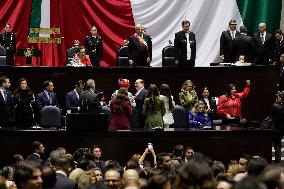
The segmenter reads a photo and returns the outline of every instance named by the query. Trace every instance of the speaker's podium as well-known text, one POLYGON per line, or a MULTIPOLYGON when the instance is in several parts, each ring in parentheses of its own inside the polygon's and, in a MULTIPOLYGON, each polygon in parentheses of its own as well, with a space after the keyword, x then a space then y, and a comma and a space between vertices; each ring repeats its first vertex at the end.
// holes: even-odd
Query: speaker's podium
POLYGON ((106 132, 108 129, 108 118, 107 114, 101 113, 97 114, 93 113, 72 113, 66 115, 66 128, 67 132, 77 132, 75 133, 82 132, 106 132))

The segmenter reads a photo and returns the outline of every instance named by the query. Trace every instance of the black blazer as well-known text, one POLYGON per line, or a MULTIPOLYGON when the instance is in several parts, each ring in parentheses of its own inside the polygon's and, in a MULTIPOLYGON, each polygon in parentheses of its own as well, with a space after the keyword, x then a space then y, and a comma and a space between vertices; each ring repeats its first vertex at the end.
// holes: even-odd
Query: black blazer
POLYGON ((78 112, 78 107, 80 107, 80 100, 77 96, 74 90, 70 91, 68 94, 67 92, 66 99, 66 106, 67 110, 71 110, 72 113, 78 113, 79 111, 78 112))
POLYGON ((95 56, 97 59, 102 60, 103 58, 103 42, 101 37, 99 36, 94 37, 90 36, 86 36, 85 41, 85 46, 87 50, 87 53, 91 56, 95 56))
POLYGON ((7 96, 7 100, 5 104, 5 102, 1 92, 0 93, 0 127, 4 127, 8 126, 15 121, 14 110, 13 102, 12 99, 12 95, 11 91, 6 90, 7 96))
MULTIPOLYGON (((187 60, 187 45, 185 33, 184 31, 180 31, 175 34, 174 44, 175 54, 175 60, 179 60, 179 64, 185 64, 187 60)), ((189 32, 189 38, 191 50, 191 57, 190 61, 194 64, 195 64, 196 54, 196 42, 195 35, 193 32, 189 32)))
POLYGON ((273 122, 272 126, 272 130, 276 132, 284 132, 284 106, 283 104, 275 103, 274 103, 270 111, 270 114, 273 122))
POLYGON ((58 189, 77 189, 78 187, 77 183, 68 178, 64 175, 60 173, 56 173, 56 179, 55 188, 58 189))
MULTIPOLYGON (((220 38, 220 55, 224 55, 224 62, 234 62, 233 49, 233 39, 232 39, 230 30, 226 30, 228 31, 223 31, 220 38)), ((240 35, 240 32, 236 31, 235 36, 235 38, 240 35)))
POLYGON ((138 95, 136 95, 134 99, 135 99, 136 105, 136 109, 140 112, 142 112, 144 101, 146 97, 147 93, 147 90, 144 88, 143 88, 138 95))
POLYGON ((237 61, 238 61, 240 55, 244 55, 246 61, 252 63, 250 62, 254 61, 254 52, 255 54, 254 46, 254 42, 252 37, 244 35, 243 36, 242 34, 234 38, 232 45, 233 43, 233 54, 234 62, 237 61))
POLYGON ((97 94, 90 90, 84 90, 80 95, 80 112, 83 113, 100 113, 102 108, 100 102, 100 101, 97 94))
POLYGON ((148 56, 151 60, 152 58, 152 41, 150 36, 148 35, 143 35, 144 40, 147 44, 148 48, 145 48, 147 47, 141 45, 138 39, 133 35, 131 37, 130 35, 128 46, 128 58, 129 60, 133 60, 135 66, 149 66, 149 64, 147 62, 147 58, 148 56))
POLYGON ((37 93, 35 100, 36 98, 36 101, 37 107, 40 111, 43 107, 51 105, 53 106, 57 106, 59 105, 56 93, 52 92, 51 91, 50 95, 52 99, 52 103, 51 104, 48 98, 44 92, 44 91, 42 92, 38 94, 37 93))
POLYGON ((253 36, 256 53, 256 63, 259 64, 268 64, 269 62, 269 60, 273 60, 274 56, 275 42, 273 37, 270 33, 266 32, 265 41, 263 45, 262 45, 261 41, 260 32, 258 32, 253 35, 253 36))

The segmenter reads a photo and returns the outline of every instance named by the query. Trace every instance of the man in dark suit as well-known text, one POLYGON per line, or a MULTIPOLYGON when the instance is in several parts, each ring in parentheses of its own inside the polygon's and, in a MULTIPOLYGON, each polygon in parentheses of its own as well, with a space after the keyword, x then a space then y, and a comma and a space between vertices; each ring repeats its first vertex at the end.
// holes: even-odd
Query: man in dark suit
POLYGON ((64 157, 63 157, 61 158, 60 158, 55 161, 56 177, 55 189, 77 189, 78 187, 77 183, 68 178, 71 169, 71 165, 70 160, 64 157))
POLYGON ((147 91, 144 87, 144 80, 142 79, 137 79, 135 82, 135 87, 136 91, 134 99, 136 104, 136 108, 138 112, 138 116, 139 126, 140 128, 144 128, 145 124, 145 117, 142 113, 144 101, 146 97, 147 93, 147 91))
POLYGON ((175 58, 175 64, 177 64, 179 66, 186 66, 193 67, 195 66, 196 52, 196 42, 195 35, 193 32, 189 31, 190 27, 190 23, 187 19, 182 22, 182 26, 183 30, 176 33, 175 36, 174 42, 175 58))
POLYGON ((233 41, 233 46, 232 50, 234 59, 233 63, 240 59, 238 58, 242 55, 246 56, 245 57, 246 62, 250 62, 251 63, 254 59, 254 49, 253 38, 249 36, 247 36, 247 32, 245 27, 241 25, 240 30, 240 35, 237 36, 233 41))
POLYGON ((80 80, 76 83, 75 87, 76 88, 68 93, 67 92, 66 99, 66 105, 67 111, 69 110, 73 113, 78 113, 80 109, 80 93, 83 92, 85 84, 84 83, 82 80, 80 80))
POLYGON ((278 82, 277 87, 278 85, 278 91, 284 91, 284 52, 282 55, 281 53, 280 60, 280 68, 278 76, 278 82))
POLYGON ((42 166, 44 165, 44 161, 41 159, 41 155, 45 154, 44 153, 45 148, 43 144, 39 141, 34 141, 32 144, 32 148, 34 151, 34 152, 26 157, 26 160, 34 161, 38 163, 42 166))
POLYGON ((44 82, 44 86, 45 90, 42 92, 36 95, 36 102, 38 110, 41 110, 43 107, 48 106, 59 106, 56 93, 52 92, 54 91, 54 86, 52 81, 50 80, 48 80, 44 82))
POLYGON ((15 121, 14 112, 14 107, 12 101, 12 95, 11 91, 8 90, 11 84, 9 78, 5 76, 1 76, 3 77, 0 77, 0 127, 7 127, 12 126, 13 122, 15 121))
POLYGON ((81 93, 80 96, 80 112, 83 113, 100 113, 102 109, 98 96, 95 92, 95 81, 92 79, 88 79, 86 83, 86 90, 81 93))
POLYGON ((90 31, 91 35, 90 36, 86 36, 85 41, 85 46, 87 50, 88 55, 89 55, 93 66, 96 67, 100 66, 100 62, 103 58, 103 42, 101 37, 97 35, 97 28, 94 26, 93 26, 90 31))
POLYGON ((235 20, 231 20, 229 23, 229 30, 223 31, 220 38, 220 57, 223 62, 227 62, 230 63, 235 61, 233 54, 232 47, 233 49, 233 41, 236 37, 240 35, 240 32, 236 31, 236 26, 237 24, 235 20))
POLYGON ((144 32, 145 32, 144 28, 141 24, 137 24, 135 27, 135 29, 136 33, 129 38, 128 41, 129 41, 128 46, 128 54, 129 64, 133 66, 150 66, 150 64, 152 60, 152 41, 150 36, 145 34, 144 32))
POLYGON ((5 26, 5 30, 4 32, 0 34, 0 45, 4 47, 6 50, 7 59, 6 60, 7 65, 13 66, 14 64, 14 59, 16 52, 16 36, 15 34, 11 32, 11 26, 10 24, 6 24, 5 26))
POLYGON ((279 62, 280 58, 280 54, 281 56, 284 52, 284 45, 283 34, 281 30, 276 30, 275 33, 276 44, 275 53, 275 60, 278 64, 279 62))
POLYGON ((273 37, 273 35, 267 32, 266 31, 266 24, 264 23, 260 23, 259 26, 259 32, 255 33, 253 36, 256 53, 256 64, 265 65, 272 63, 274 56, 275 43, 273 37))

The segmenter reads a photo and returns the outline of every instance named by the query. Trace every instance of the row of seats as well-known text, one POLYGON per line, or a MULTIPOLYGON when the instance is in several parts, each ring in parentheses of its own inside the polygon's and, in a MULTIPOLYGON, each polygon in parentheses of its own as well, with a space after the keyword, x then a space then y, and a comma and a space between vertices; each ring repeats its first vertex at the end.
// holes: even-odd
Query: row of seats
MULTIPOLYGON (((63 121, 62 116, 61 110, 58 107, 54 106, 45 106, 45 107, 41 109, 40 113, 39 124, 40 127, 48 129, 51 128, 59 129, 63 128, 63 125, 66 124, 67 131, 68 130, 91 130, 102 131, 107 130, 108 124, 108 115, 104 113, 100 114, 91 114, 87 113, 77 114, 67 114, 65 119, 67 120, 63 121)), ((180 106, 175 106, 172 112, 173 114, 174 119, 174 123, 173 127, 178 128, 183 128, 187 126, 188 124, 188 114, 186 109, 180 106)))

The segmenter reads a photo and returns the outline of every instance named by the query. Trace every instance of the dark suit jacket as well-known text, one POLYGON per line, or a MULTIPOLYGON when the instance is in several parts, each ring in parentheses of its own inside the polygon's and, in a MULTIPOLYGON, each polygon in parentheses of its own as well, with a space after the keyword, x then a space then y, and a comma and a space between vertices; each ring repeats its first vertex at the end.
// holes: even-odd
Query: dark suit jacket
POLYGON ((243 35, 242 34, 238 36, 233 40, 233 48, 232 53, 233 51, 234 62, 238 61, 240 55, 244 55, 246 61, 251 63, 254 59, 254 52, 255 54, 253 38, 249 36, 243 35))
POLYGON ((136 104, 136 108, 141 114, 143 107, 144 101, 146 97, 147 93, 147 91, 144 87, 139 93, 140 94, 136 95, 134 99, 135 99, 136 104))
MULTIPOLYGON (((234 62, 233 51, 233 39, 232 39, 230 30, 226 30, 228 31, 223 31, 220 38, 220 55, 224 55, 224 62, 234 62)), ((239 36, 240 34, 240 32, 236 31, 235 37, 239 36)))
POLYGON ((278 83, 279 87, 278 85, 278 91, 284 91, 284 69, 283 71, 284 65, 280 65, 279 75, 278 73, 279 77, 278 75, 278 83))
MULTIPOLYGON (((207 98, 209 99, 209 101, 210 109, 214 111, 212 113, 208 113, 209 118, 212 120, 217 118, 217 106, 216 101, 212 99, 212 97, 207 98)), ((204 102, 207 107, 207 104, 204 99, 205 98, 201 97, 200 100, 204 102)))
MULTIPOLYGON (((186 65, 187 63, 187 43, 185 33, 184 31, 180 31, 175 34, 174 44, 175 54, 175 60, 177 60, 179 61, 179 65, 186 65)), ((193 66, 195 65, 196 53, 196 42, 195 35, 193 32, 189 32, 189 38, 191 50, 191 55, 190 64, 193 64, 193 66)))
POLYGON ((98 64, 103 58, 103 42, 101 37, 100 36, 94 37, 90 36, 86 36, 85 41, 85 46, 87 50, 88 55, 90 55, 91 63, 92 61, 93 66, 98 66, 98 64))
POLYGON ((7 102, 5 103, 2 93, 0 91, 0 127, 5 127, 9 126, 15 121, 14 112, 14 108, 12 99, 12 95, 11 91, 6 90, 7 94, 7 102))
POLYGON ((280 55, 284 53, 284 39, 281 41, 276 41, 275 52, 275 60, 276 62, 280 62, 279 57, 280 59, 280 55))
POLYGON ((274 40, 273 36, 270 33, 266 32, 266 35, 264 44, 262 45, 261 41, 260 32, 258 32, 253 35, 253 36, 256 53, 256 63, 259 64, 268 64, 269 62, 269 60, 273 60, 274 56, 275 43, 274 40))
POLYGON ((70 91, 68 94, 67 92, 66 99, 66 106, 67 110, 71 110, 72 113, 78 113, 79 111, 78 112, 78 107, 80 107, 80 100, 77 96, 74 90, 70 91))
POLYGON ((90 90, 84 90, 80 95, 80 112, 83 113, 100 113, 102 108, 97 94, 96 94, 90 90))
POLYGON ((146 47, 141 45, 138 39, 133 35, 131 37, 130 35, 128 46, 128 58, 129 60, 133 60, 134 64, 134 66, 149 66, 149 63, 147 63, 147 57, 151 57, 149 58, 152 59, 152 41, 150 36, 148 35, 143 35, 144 41, 147 43, 148 47, 147 49, 146 47))
POLYGON ((44 91, 42 92, 38 94, 37 93, 35 100, 36 98, 36 101, 37 107, 40 111, 43 107, 51 105, 54 106, 58 106, 58 104, 59 106, 57 97, 56 93, 52 92, 51 91, 50 95, 52 99, 52 103, 51 104, 48 98, 44 92, 44 91))
POLYGON ((29 155, 28 155, 25 160, 34 161, 38 163, 42 166, 44 165, 44 161, 40 158, 41 157, 33 153, 29 155))
POLYGON ((55 188, 58 189, 77 189, 78 187, 78 186, 75 182, 68 178, 64 175, 60 173, 56 173, 56 176, 57 180, 55 184, 55 188))

